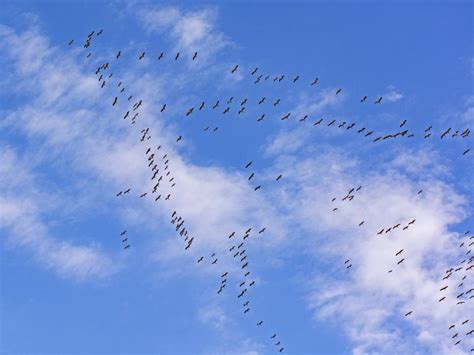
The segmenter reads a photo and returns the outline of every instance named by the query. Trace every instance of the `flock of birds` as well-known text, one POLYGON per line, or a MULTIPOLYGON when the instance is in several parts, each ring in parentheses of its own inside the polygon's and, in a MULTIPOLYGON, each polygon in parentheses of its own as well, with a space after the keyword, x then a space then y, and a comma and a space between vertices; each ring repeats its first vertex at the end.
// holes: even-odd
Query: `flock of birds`
MULTIPOLYGON (((161 145, 151 144, 152 135, 149 127, 144 127, 140 133, 139 141, 144 145, 145 157, 149 170, 149 176, 153 184, 152 189, 136 193, 141 198, 153 198, 155 202, 171 200, 176 183, 172 172, 170 158, 161 145)), ((259 227, 253 235, 251 227, 242 232, 232 231, 228 236, 228 251, 231 258, 238 264, 239 274, 234 276, 239 279, 236 285, 235 296, 242 303, 242 314, 247 315, 253 309, 250 295, 257 282, 251 276, 249 255, 246 246, 246 239, 263 234, 267 228, 259 227)), ((239 115, 245 115, 253 101, 255 106, 261 107, 265 106, 276 109, 281 103, 281 98, 270 99, 264 96, 254 100, 243 97, 240 101, 231 96, 224 100, 218 99, 210 104, 204 100, 183 110, 183 116, 188 117, 204 110, 221 110, 223 116, 235 112, 239 115)), ((110 62, 105 62, 97 67, 95 72, 101 88, 115 85, 117 93, 112 96, 111 104, 114 108, 124 101, 128 106, 122 118, 129 121, 133 126, 140 117, 140 109, 143 103, 142 99, 134 99, 133 95, 125 94, 126 88, 122 81, 113 79, 110 62)), ((374 143, 399 138, 415 138, 415 133, 406 128, 407 120, 403 120, 395 132, 381 133, 353 122, 331 120, 327 121, 319 117, 313 121, 313 126, 335 127, 347 131, 352 130, 365 139, 371 139, 374 143)), ((452 281, 457 284, 460 293, 455 298, 456 305, 462 305, 474 297, 474 287, 464 291, 467 272, 473 268, 474 256, 467 257, 471 252, 474 241, 468 230, 466 236, 468 240, 461 243, 460 248, 467 247, 466 258, 457 265, 450 267, 441 281, 446 282, 452 281)), ((184 249, 189 251, 195 239, 185 225, 185 219, 175 210, 171 215, 171 223, 182 240, 184 249)), ((466 319, 462 324, 449 324, 449 329, 457 332, 451 337, 457 346, 462 340, 462 335, 469 336, 474 333, 474 329, 466 330, 470 319, 466 319)), ((260 74, 258 66, 251 71, 250 75, 255 85, 267 81, 279 83, 286 79, 285 75, 273 76, 260 74)), ((376 236, 384 236, 400 228, 403 232, 415 224, 416 218, 407 222, 394 224, 376 231, 376 236)), ((441 131, 439 135, 440 139, 461 137, 466 138, 471 134, 469 129, 454 129, 450 127, 441 131)), ((221 295, 229 289, 230 271, 221 269, 216 294, 221 295)), ((201 265, 206 264, 219 268, 219 256, 215 251, 206 255, 200 255, 195 262, 201 265)), ((92 46, 94 38, 102 35, 103 30, 89 32, 82 46, 88 50, 92 46)), ((346 195, 340 198, 340 202, 347 203, 353 200, 363 186, 350 188, 346 195)), ((277 334, 273 330, 268 336, 278 352, 283 352, 285 348, 277 334)), ((402 248, 395 253, 397 267, 406 260, 406 251, 402 248)), ((120 235, 124 251, 131 247, 126 229, 120 235)), ((243 167, 249 171, 248 182, 255 178, 255 172, 251 170, 254 162, 248 161, 243 167)), ((123 198, 133 192, 131 186, 116 193, 116 198, 123 198)), ((448 301, 449 296, 445 294, 450 285, 446 284, 440 290, 442 296, 438 302, 448 301)), ((423 138, 428 139, 435 135, 431 125, 423 131, 423 138)), ((285 122, 293 117, 290 111, 279 118, 285 122)), ((204 126, 203 131, 217 132, 219 127, 204 126)), ((299 74, 289 79, 293 84, 303 80, 299 74)), ((302 123, 309 121, 309 113, 296 119, 302 123)), ((316 86, 320 80, 317 76, 309 82, 309 86, 316 86)), ((352 260, 347 259, 344 264, 347 270, 353 267, 352 260)), ((373 103, 377 105, 382 104, 383 96, 374 98, 373 103)), ((182 57, 180 52, 170 56, 172 60, 177 61, 182 57)), ((239 71, 239 65, 235 65, 230 70, 231 75, 239 71)), ((137 56, 137 60, 143 60, 147 54, 143 51, 137 56)), ((259 317, 255 324, 259 327, 263 327, 264 321, 259 317)), ((165 59, 166 54, 162 51, 156 59, 160 61, 165 59)), ((255 119, 260 122, 266 118, 268 114, 264 113, 255 119)), ((360 99, 360 103, 368 102, 368 95, 363 95, 360 99)), ((118 51, 114 57, 117 62, 122 56, 122 51, 118 51)), ((198 52, 194 52, 191 58, 193 62, 198 59, 198 52)), ((163 103, 160 112, 167 111, 168 105, 163 103)), ((282 179, 284 175, 280 174, 275 178, 275 183, 282 179)), ((176 144, 184 139, 180 134, 176 139, 176 144)), ((405 312, 406 317, 413 315, 414 310, 405 312)), ((261 190, 262 186, 258 184, 254 186, 255 191, 261 190)), ((343 91, 339 87, 333 94, 338 95, 343 91)), ((461 155, 466 155, 471 151, 468 147, 461 155)), ((91 58, 93 51, 88 51, 86 58, 91 58)), ((359 227, 363 226, 366 221, 360 221, 359 227)), ((74 45, 74 40, 70 40, 69 46, 74 45)), ((331 202, 335 202, 339 199, 334 197, 331 202)), ((332 211, 336 212, 339 207, 334 207, 332 211)), ((387 273, 394 273, 391 268, 387 273)))

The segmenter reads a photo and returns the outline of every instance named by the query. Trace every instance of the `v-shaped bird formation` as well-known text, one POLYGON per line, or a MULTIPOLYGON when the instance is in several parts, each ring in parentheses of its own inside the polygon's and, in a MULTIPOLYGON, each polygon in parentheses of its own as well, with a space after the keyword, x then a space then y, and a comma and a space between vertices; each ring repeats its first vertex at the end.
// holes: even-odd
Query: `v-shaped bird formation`
MULTIPOLYGON (((311 129, 317 129, 327 134, 330 130, 338 130, 348 137, 352 135, 368 143, 382 144, 388 140, 421 139, 437 139, 444 142, 455 138, 465 145, 458 154, 465 156, 470 153, 470 148, 463 142, 470 134, 470 129, 461 127, 444 127, 437 131, 430 125, 420 132, 410 128, 408 120, 404 119, 399 125, 381 132, 356 122, 320 117, 312 117, 311 113, 283 112, 278 111, 285 97, 251 97, 235 95, 229 97, 211 98, 202 97, 189 107, 174 107, 169 103, 161 103, 160 114, 164 114, 171 108, 180 113, 184 119, 205 119, 210 112, 225 117, 250 117, 261 125, 267 120, 294 121, 311 129), (262 112, 256 116, 252 113, 257 109, 262 112)), ((227 294, 239 301, 242 317, 254 317, 255 326, 268 330, 268 338, 276 352, 284 352, 283 341, 271 325, 260 317, 258 309, 252 304, 252 297, 258 285, 252 274, 252 257, 248 245, 248 238, 263 238, 268 226, 250 226, 245 230, 229 231, 229 235, 221 237, 227 242, 228 256, 210 250, 196 259, 197 265, 215 268, 217 277, 215 293, 223 297, 227 294), (231 258, 235 267, 232 271, 223 268, 221 261, 224 257, 231 258)), ((173 199, 179 192, 179 182, 174 175, 172 156, 167 155, 163 142, 156 142, 150 127, 141 127, 137 142, 144 151, 143 159, 148 165, 151 187, 135 186, 123 186, 121 191, 115 192, 117 199, 139 198, 161 204, 173 199)), ((109 61, 102 63, 94 71, 101 89, 111 88, 110 104, 117 112, 116 119, 126 120, 131 125, 140 125, 141 110, 146 103, 139 93, 129 93, 127 83, 113 75, 113 69, 119 66, 124 56, 129 56, 138 61, 152 60, 158 63, 166 61, 172 63, 181 62, 186 55, 181 52, 169 53, 144 50, 134 53, 128 53, 123 49, 118 49, 109 61)), ((465 257, 446 271, 445 275, 440 275, 439 294, 433 295, 440 302, 452 302, 461 307, 474 298, 474 288, 467 285, 469 272, 472 272, 474 257, 470 255, 474 244, 474 236, 467 231, 460 246, 465 257)), ((253 85, 301 85, 317 91, 322 79, 318 77, 306 78, 299 74, 280 74, 276 76, 264 73, 258 66, 244 73, 241 65, 235 64, 227 70, 229 76, 240 74, 253 85)), ((368 238, 396 238, 397 233, 404 233, 410 228, 416 229, 416 216, 410 216, 405 220, 394 221, 387 225, 381 225, 375 230, 367 230, 368 238)), ((170 217, 170 221, 179 237, 182 248, 188 252, 198 238, 185 224, 185 216, 174 210, 170 217)), ((253 161, 242 162, 242 168, 255 193, 264 193, 269 180, 260 177, 253 161)), ((392 255, 392 268, 388 270, 387 277, 396 277, 397 269, 410 267, 410 250, 400 244, 392 255)), ((352 206, 363 186, 356 185, 347 189, 345 195, 333 198, 331 209, 335 213, 352 206)), ((447 324, 447 334, 457 347, 465 337, 473 336, 474 330, 469 328, 469 317, 460 324, 447 324)), ((94 56, 94 41, 104 33, 101 29, 89 33, 82 43, 87 61, 94 56)), ((360 93, 359 105, 384 105, 383 97, 360 93)), ((119 234, 121 247, 128 252, 133 244, 133 234, 124 230, 119 234)), ((203 128, 195 134, 218 134, 223 129, 215 124, 204 124, 203 128)), ((349 256, 343 265, 348 273, 357 267, 357 261, 349 256)), ((408 309, 403 312, 403 317, 416 317, 416 309, 408 309)), ((175 138, 175 144, 180 144, 188 138, 184 132, 175 138)), ((285 176, 278 172, 271 183, 278 184, 285 176)), ((199 52, 195 51, 190 58, 193 63, 200 60, 199 52)), ((344 95, 344 88, 338 88, 333 92, 333 96, 344 95)), ((366 219, 357 224, 361 229, 366 228, 366 219)), ((72 46, 77 42, 72 38, 67 45, 72 46)), ((413 198, 423 193, 422 188, 413 198)))

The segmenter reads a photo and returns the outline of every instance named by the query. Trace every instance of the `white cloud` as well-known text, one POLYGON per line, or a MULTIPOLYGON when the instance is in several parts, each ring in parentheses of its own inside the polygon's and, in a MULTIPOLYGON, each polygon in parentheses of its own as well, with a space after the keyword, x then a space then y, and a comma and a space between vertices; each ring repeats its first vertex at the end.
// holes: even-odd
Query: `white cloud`
MULTIPOLYGON (((327 153, 295 163, 290 156, 280 162, 289 162, 284 171, 286 196, 292 196, 285 201, 296 223, 313 236, 305 246, 314 253, 317 259, 332 263, 331 271, 326 275, 316 274, 310 284, 310 307, 318 318, 341 325, 354 343, 354 353, 415 353, 423 349, 438 353, 457 353, 470 344, 465 336, 461 347, 455 347, 446 328, 452 323, 459 324, 468 314, 473 312, 473 302, 467 302, 463 306, 456 305, 456 282, 450 279, 446 302, 439 303, 440 294, 439 290, 446 282, 441 281, 445 270, 461 261, 463 255, 456 244, 461 236, 449 230, 450 226, 459 222, 465 217, 464 200, 442 181, 429 174, 416 170, 409 177, 385 165, 380 172, 365 173, 359 169, 359 163, 340 153, 327 153), (417 222, 407 230, 397 230, 379 237, 377 231, 401 223, 401 228, 415 217, 417 222), (351 202, 341 201, 349 189, 363 186, 351 202), (344 262, 350 258, 353 267, 347 272, 344 262), (409 310, 413 310, 413 315, 407 318, 403 315, 409 310), (401 258, 394 255, 401 249, 405 249, 401 258), (402 257, 406 260, 400 265, 396 264, 402 257), (422 187, 424 191, 420 196, 416 193, 422 187), (357 226, 361 221, 366 221, 362 227, 357 226), (331 202, 332 197, 337 197, 337 202, 331 202), (419 334, 418 338, 413 338, 412 334, 419 334), (404 328, 412 328, 408 333, 404 328), (335 213, 333 207, 339 207, 335 213)), ((431 164, 440 165, 439 161, 431 157, 431 164)))
POLYGON ((199 52, 200 61, 211 58, 218 52, 230 44, 230 40, 221 32, 215 28, 216 17, 216 10, 211 8, 195 11, 182 11, 175 7, 169 7, 157 9, 152 7, 139 11, 139 17, 144 28, 150 32, 165 32, 169 33, 172 40, 176 42, 175 47, 175 51, 185 51, 188 56, 192 56, 195 51, 199 52))
POLYGON ((397 102, 404 98, 404 96, 401 92, 397 91, 395 87, 393 86, 389 86, 388 88, 388 92, 387 92, 382 95, 384 101, 393 102, 397 102))
POLYGON ((6 231, 6 240, 10 248, 20 247, 31 253, 46 267, 54 270, 62 276, 80 280, 92 278, 103 278, 112 274, 117 271, 117 265, 95 245, 86 246, 76 245, 51 236, 43 217, 50 209, 54 207, 54 203, 43 193, 38 190, 34 182, 37 178, 18 157, 14 150, 6 148, 0 151, 0 159, 2 163, 0 170, 1 181, 0 200, 0 228, 6 231))

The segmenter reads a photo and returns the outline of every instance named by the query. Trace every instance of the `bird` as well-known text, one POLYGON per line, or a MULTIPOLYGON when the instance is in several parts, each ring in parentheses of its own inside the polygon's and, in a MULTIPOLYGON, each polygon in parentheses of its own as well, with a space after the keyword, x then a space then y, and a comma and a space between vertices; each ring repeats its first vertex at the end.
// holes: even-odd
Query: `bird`
POLYGON ((318 80, 317 76, 311 83, 311 86, 313 86, 317 84, 318 80))
POLYGON ((395 254, 397 256, 401 254, 402 253, 404 249, 402 249, 395 254))
POLYGON ((139 60, 143 59, 145 55, 145 51, 144 53, 143 51, 139 57, 139 60))
POLYGON ((261 185, 259 185, 255 187, 254 190, 255 191, 256 191, 260 189, 261 189, 261 185))
POLYGON ((464 151, 462 155, 465 155, 469 153, 470 151, 470 149, 468 149, 464 151))
POLYGON ((441 138, 442 140, 448 133, 449 135, 449 133, 451 129, 452 128, 448 128, 447 130, 442 133, 441 138))
POLYGON ((114 100, 112 106, 115 106, 116 105, 118 101, 118 97, 114 97, 116 98, 114 100))
POLYGON ((276 179, 276 181, 278 181, 282 178, 282 174, 280 174, 276 179))
POLYGON ((376 104, 380 104, 382 100, 382 96, 378 98, 374 103, 376 104))
POLYGON ((179 138, 176 139, 176 142, 180 142, 178 141, 182 140, 182 136, 181 135, 177 137, 179 138))
POLYGON ((269 338, 274 339, 276 336, 276 334, 274 334, 269 338))
POLYGON ((300 76, 298 75, 293 79, 293 83, 294 83, 298 80, 300 76))
POLYGON ((197 261, 197 263, 199 263, 203 260, 204 256, 201 256, 197 261))
POLYGON ((75 39, 71 39, 69 43, 69 47, 70 46, 73 44, 74 40, 75 39))
POLYGON ((262 319, 261 321, 260 321, 255 325, 260 326, 263 324, 263 323, 262 319))
POLYGON ((396 263, 399 264, 400 264, 406 259, 402 258, 401 260, 396 263))
POLYGON ((289 118, 291 114, 292 113, 289 113, 287 114, 281 118, 281 120, 285 120, 289 118))
POLYGON ((359 226, 362 226, 365 222, 366 221, 361 221, 359 224, 359 226))
POLYGON ((448 288, 448 286, 445 286, 439 289, 441 290, 438 291, 442 291, 448 288))
POLYGON ((252 71, 251 75, 252 75, 256 74, 259 68, 257 67, 252 71))
POLYGON ((197 58, 198 52, 195 52, 192 58, 193 61, 197 58))
POLYGON ((251 180, 254 175, 254 173, 250 173, 252 174, 248 177, 248 180, 251 180))
POLYGON ((178 53, 175 55, 175 61, 178 60, 179 56, 180 56, 180 52, 176 52, 178 53))
POLYGON ((164 112, 166 108, 166 104, 164 104, 161 109, 160 112, 164 112))
POLYGON ((234 69, 233 67, 231 71, 232 74, 235 73, 235 72, 238 68, 239 65, 235 65, 234 69))
POLYGON ((362 97, 360 101, 361 103, 366 101, 367 97, 366 95, 362 97))
POLYGON ((260 100, 258 103, 259 105, 263 103, 265 101, 265 97, 264 97, 261 99, 260 100))
POLYGON ((338 90, 337 88, 336 95, 337 95, 343 90, 339 88, 338 90))
POLYGON ((405 317, 410 315, 414 312, 412 311, 410 311, 406 313, 405 316, 405 317))
POLYGON ((161 52, 158 58, 158 60, 161 60, 164 56, 164 52, 161 52))
POLYGON ((129 246, 131 245, 128 245, 124 246, 124 248, 125 250, 131 247, 129 246))
POLYGON ((252 164, 252 161, 249 161, 245 166, 245 168, 249 168, 252 164))

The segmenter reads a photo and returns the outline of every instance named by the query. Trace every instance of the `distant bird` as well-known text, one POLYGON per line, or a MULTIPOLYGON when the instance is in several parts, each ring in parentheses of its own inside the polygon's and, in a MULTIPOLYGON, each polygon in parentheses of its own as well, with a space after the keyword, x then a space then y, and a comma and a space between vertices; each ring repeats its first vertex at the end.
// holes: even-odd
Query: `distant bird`
POLYGON ((145 52, 141 52, 143 53, 139 56, 139 60, 143 59, 145 55, 145 52))
POLYGON ((166 104, 164 104, 161 109, 160 112, 164 112, 166 108, 166 104))
POLYGON ((176 52, 178 53, 175 55, 175 61, 178 60, 179 56, 180 56, 180 52, 176 52))
POLYGON ((399 264, 400 264, 406 259, 402 258, 401 260, 396 263, 399 264))
POLYGON ((337 95, 343 90, 339 88, 336 92, 336 96, 337 95))
POLYGON ((376 104, 380 104, 382 100, 382 96, 378 98, 374 103, 376 104))
POLYGON ((252 75, 256 74, 259 68, 257 67, 252 71, 251 75, 252 75))
POLYGON ((395 254, 397 256, 401 254, 402 253, 404 249, 402 249, 395 254))
POLYGON ((298 80, 300 76, 298 75, 293 79, 293 83, 294 83, 298 80))
POLYGON ((254 175, 254 173, 250 173, 252 174, 248 177, 248 180, 251 180, 254 175))
POLYGON ((125 250, 129 248, 130 246, 131 245, 128 245, 124 246, 124 248, 125 250))
POLYGON ((406 313, 405 316, 405 317, 410 315, 414 312, 412 311, 410 311, 406 313))
POLYGON ((253 189, 255 190, 253 191, 256 191, 260 189, 261 189, 261 185, 259 185, 253 189))
POLYGON ((442 140, 448 133, 449 135, 449 133, 451 129, 452 128, 448 128, 447 130, 442 133, 441 138, 442 140))
POLYGON ((363 225, 365 221, 363 221, 359 223, 359 226, 362 226, 363 225))
POLYGON ((318 80, 318 78, 316 78, 311 82, 311 86, 313 86, 317 84, 318 80))
POLYGON ((121 51, 117 51, 119 52, 116 54, 116 59, 120 59, 119 58, 121 55, 121 51))
POLYGON ((249 168, 252 164, 252 161, 250 161, 246 164, 245 168, 249 168))
POLYGON ((260 326, 263 324, 263 321, 260 321, 255 325, 260 326))
POLYGON ((197 263, 199 263, 203 260, 204 256, 201 256, 197 261, 197 263))
POLYGON ((71 46, 73 44, 74 40, 73 38, 71 41, 70 39, 69 46, 71 46))
POLYGON ((259 105, 263 103, 265 101, 265 97, 264 97, 261 99, 260 100, 258 103, 259 105))
POLYGON ((197 58, 198 52, 195 52, 192 58, 193 61, 197 58))
POLYGON ((161 52, 158 58, 160 61, 164 56, 164 52, 161 52))
POLYGON ((267 229, 265 227, 258 232, 260 234, 261 234, 267 229))
POLYGON ((236 69, 237 70, 239 65, 235 65, 235 66, 231 71, 231 73, 235 73, 236 69))
POLYGON ((179 138, 176 139, 176 142, 180 142, 178 141, 182 140, 182 136, 181 135, 177 137, 179 138))
POLYGON ((115 106, 116 105, 118 101, 118 97, 114 97, 116 98, 114 100, 112 106, 115 106))
POLYGON ((360 101, 361 103, 366 101, 367 97, 366 95, 362 97, 360 101))
POLYGON ((282 174, 280 174, 276 179, 276 181, 278 181, 282 178, 282 174))
POLYGON ((468 149, 464 151, 462 155, 465 155, 469 153, 470 151, 470 149, 468 149))

